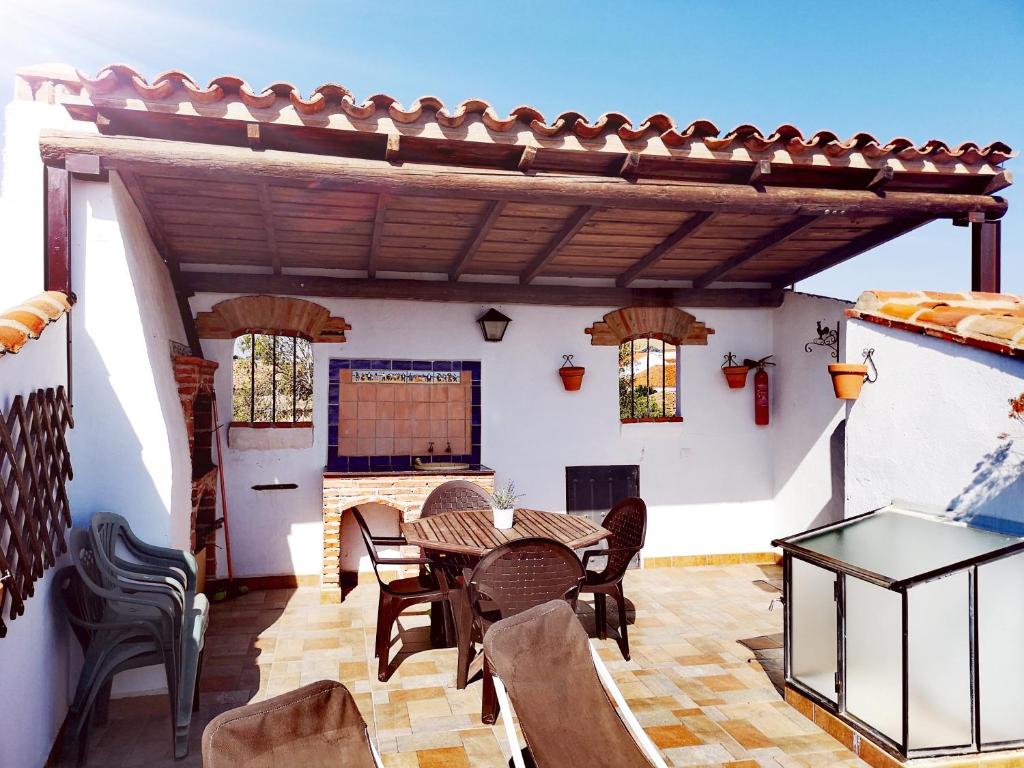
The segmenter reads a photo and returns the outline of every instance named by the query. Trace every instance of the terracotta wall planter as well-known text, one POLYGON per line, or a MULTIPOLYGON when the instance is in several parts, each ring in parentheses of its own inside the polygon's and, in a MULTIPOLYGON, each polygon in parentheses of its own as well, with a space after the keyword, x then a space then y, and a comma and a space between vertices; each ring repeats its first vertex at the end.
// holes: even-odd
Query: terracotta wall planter
POLYGON ((722 368, 723 373, 728 384, 729 388, 739 389, 745 387, 747 376, 750 369, 746 366, 727 366, 722 368))
POLYGON ((836 398, 844 400, 857 400, 868 372, 867 366, 863 364, 853 364, 843 363, 841 364, 829 364, 828 371, 831 376, 836 398))
POLYGON ((585 371, 585 367, 575 366, 563 366, 558 371, 563 383, 565 391, 577 391, 581 389, 582 382, 585 371))

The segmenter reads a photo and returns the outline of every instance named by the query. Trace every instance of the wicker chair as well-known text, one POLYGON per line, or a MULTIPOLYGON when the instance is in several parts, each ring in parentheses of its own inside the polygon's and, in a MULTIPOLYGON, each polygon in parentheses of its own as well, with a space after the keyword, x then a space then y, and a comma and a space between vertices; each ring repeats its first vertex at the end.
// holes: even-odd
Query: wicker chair
POLYGON ((474 509, 486 509, 491 507, 493 500, 491 496, 485 489, 473 482, 462 480, 456 480, 443 483, 434 489, 427 497, 422 506, 421 517, 427 517, 449 511, 458 511, 474 509))
MULTIPOLYGON (((471 660, 473 643, 481 641, 492 624, 553 600, 566 600, 574 610, 585 575, 583 569, 573 550, 554 540, 542 538, 523 538, 505 544, 493 550, 483 557, 467 580, 468 597, 473 615, 473 624, 469 647, 459 647, 459 664, 467 668, 471 660)), ((483 665, 482 721, 492 724, 496 721, 497 709, 493 680, 485 657, 483 665)))
POLYGON ((431 573, 421 572, 418 576, 395 579, 387 583, 381 576, 379 565, 424 565, 430 562, 425 558, 387 558, 380 555, 377 550, 378 545, 400 546, 405 540, 397 537, 374 537, 358 508, 352 508, 352 512, 359 528, 380 587, 375 646, 375 657, 379 660, 378 679, 383 682, 389 678, 389 660, 392 629, 399 615, 412 605, 447 601, 446 595, 440 588, 435 577, 431 573))
POLYGON ((630 562, 643 547, 645 542, 647 515, 646 505, 640 498, 629 497, 616 504, 605 517, 602 526, 611 532, 607 548, 584 551, 583 566, 586 571, 586 577, 580 592, 595 594, 595 613, 597 629, 601 640, 607 637, 607 611, 606 596, 610 595, 616 600, 618 619, 618 645, 625 660, 630 660, 625 603, 622 582, 630 562), (587 567, 592 559, 606 558, 605 566, 600 570, 591 570, 587 567))

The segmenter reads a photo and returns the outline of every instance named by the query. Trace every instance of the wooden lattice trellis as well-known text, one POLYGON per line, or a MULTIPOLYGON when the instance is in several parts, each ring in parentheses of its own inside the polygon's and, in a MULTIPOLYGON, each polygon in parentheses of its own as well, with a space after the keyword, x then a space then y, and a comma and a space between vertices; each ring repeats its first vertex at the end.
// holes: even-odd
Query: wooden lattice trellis
POLYGON ((24 613, 26 600, 34 594, 34 583, 66 550, 64 530, 73 524, 65 484, 72 476, 70 453, 66 440, 66 429, 74 426, 71 410, 64 387, 36 390, 26 398, 17 395, 6 414, 0 420, 0 638, 6 634, 5 616, 13 620, 24 613))

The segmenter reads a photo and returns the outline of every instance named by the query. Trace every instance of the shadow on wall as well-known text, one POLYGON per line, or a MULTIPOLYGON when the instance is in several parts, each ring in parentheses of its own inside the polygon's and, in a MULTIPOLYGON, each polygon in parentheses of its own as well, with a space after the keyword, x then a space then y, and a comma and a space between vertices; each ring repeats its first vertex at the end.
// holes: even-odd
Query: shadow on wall
POLYGON ((1015 438, 1007 438, 998 446, 984 456, 974 467, 972 480, 964 490, 950 501, 947 510, 956 519, 980 528, 1016 535, 1024 535, 1024 452, 1017 448, 1015 438))
POLYGON ((807 527, 809 529, 827 525, 844 519, 845 492, 846 419, 838 423, 829 438, 829 455, 830 463, 831 495, 807 527))

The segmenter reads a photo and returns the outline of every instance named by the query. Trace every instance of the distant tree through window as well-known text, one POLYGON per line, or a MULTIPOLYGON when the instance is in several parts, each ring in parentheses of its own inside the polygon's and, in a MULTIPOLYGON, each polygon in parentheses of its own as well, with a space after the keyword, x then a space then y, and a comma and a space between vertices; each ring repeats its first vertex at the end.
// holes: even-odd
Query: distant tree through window
POLYGON ((232 422, 236 424, 250 424, 276 426, 287 426, 312 423, 313 358, 311 341, 296 336, 250 333, 235 337, 232 374, 233 390, 232 422))
POLYGON ((645 337, 624 342, 619 347, 619 389, 620 421, 663 419, 673 419, 679 416, 677 390, 677 347, 655 338, 645 337))

